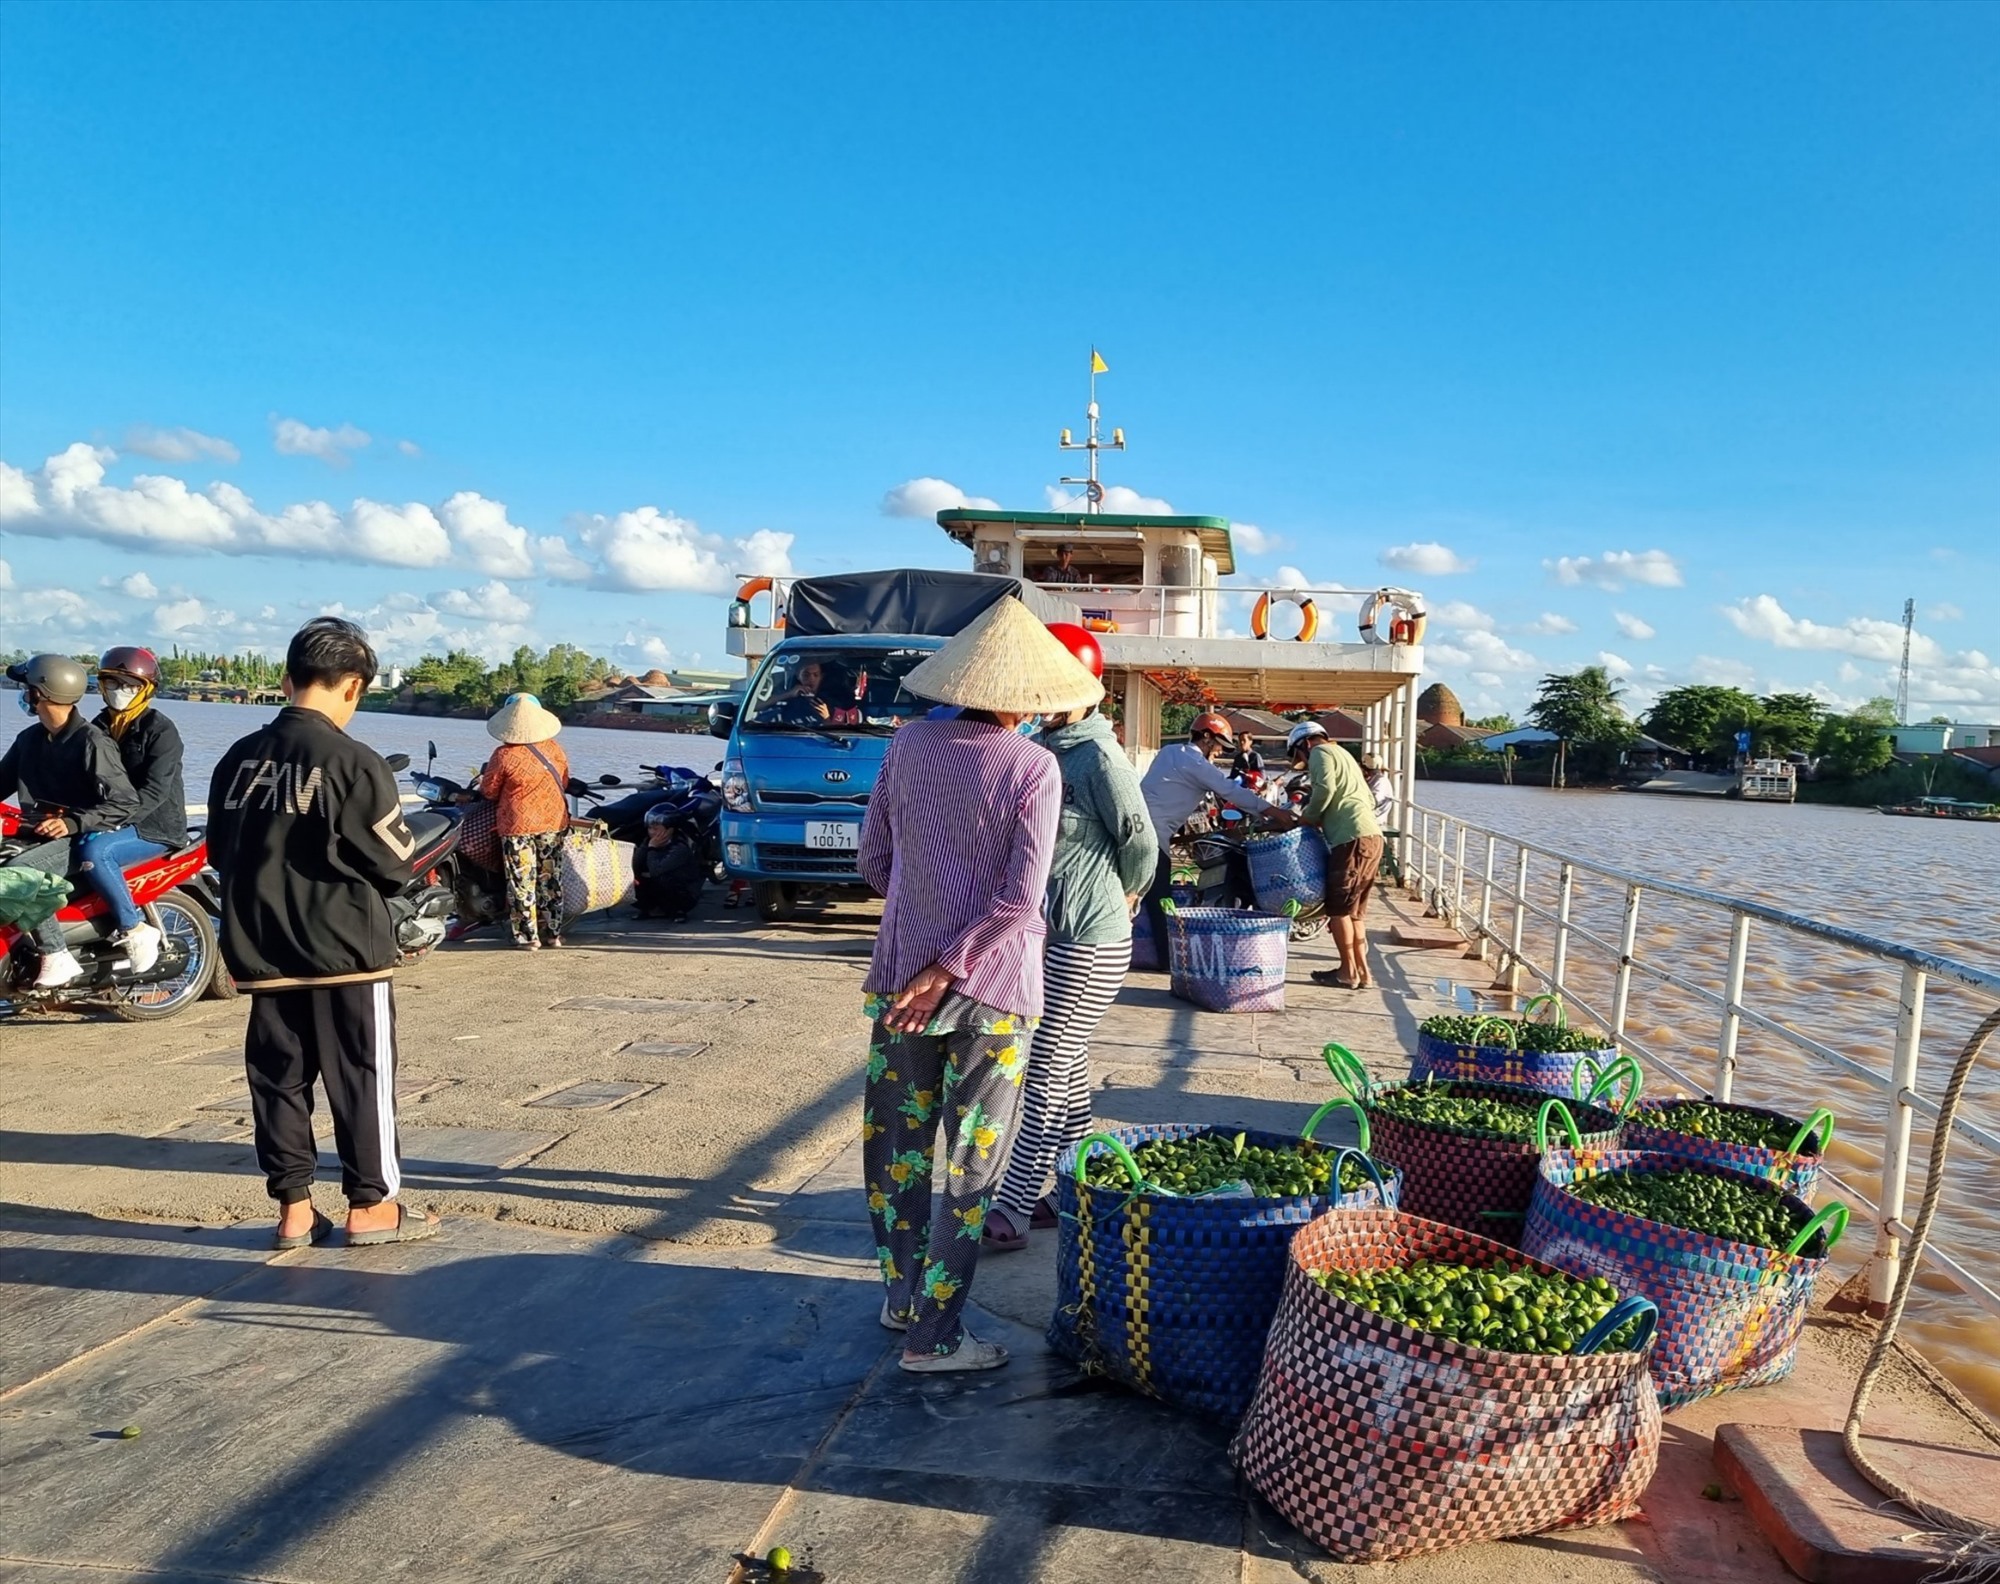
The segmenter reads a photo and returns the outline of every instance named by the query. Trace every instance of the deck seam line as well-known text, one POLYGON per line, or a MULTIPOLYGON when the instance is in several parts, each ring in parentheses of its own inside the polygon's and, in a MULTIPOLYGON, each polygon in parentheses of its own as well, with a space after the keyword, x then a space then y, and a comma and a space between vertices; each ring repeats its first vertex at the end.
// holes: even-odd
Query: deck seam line
POLYGON ((248 1575, 237 1573, 222 1573, 179 1566, 169 1569, 141 1563, 107 1562, 62 1558, 28 1557, 0 1553, 0 1562, 95 1572, 113 1572, 164 1577, 179 1576, 211 1581, 215 1584, 311 1584, 308 1580, 276 1575, 248 1575))

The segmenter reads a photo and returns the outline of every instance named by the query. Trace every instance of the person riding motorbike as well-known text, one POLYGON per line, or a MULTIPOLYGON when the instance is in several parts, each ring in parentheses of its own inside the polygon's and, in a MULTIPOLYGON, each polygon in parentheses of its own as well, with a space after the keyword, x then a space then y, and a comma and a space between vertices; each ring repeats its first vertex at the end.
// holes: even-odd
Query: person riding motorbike
MULTIPOLYGON (((39 654, 8 669, 7 676, 22 685, 21 705, 36 721, 21 732, 0 759, 0 798, 18 795, 24 826, 44 840, 16 854, 10 862, 65 878, 80 861, 78 837, 129 826, 140 803, 113 741, 85 720, 76 707, 86 692, 87 678, 84 666, 62 654, 39 654)), ((83 975, 83 967, 66 946, 62 928, 52 914, 33 930, 43 957, 34 988, 48 990, 65 986, 83 975)), ((156 958, 159 940, 155 931, 153 949, 156 958)))
POLYGON ((154 653, 140 646, 117 646, 105 652, 99 661, 99 692, 105 707, 91 723, 116 743, 120 758, 139 800, 131 825, 83 836, 79 849, 84 876, 113 909, 132 970, 144 974, 157 960, 162 937, 133 902, 123 871, 183 846, 187 839, 187 817, 183 775, 184 746, 178 728, 165 714, 151 707, 159 684, 159 667, 154 653))

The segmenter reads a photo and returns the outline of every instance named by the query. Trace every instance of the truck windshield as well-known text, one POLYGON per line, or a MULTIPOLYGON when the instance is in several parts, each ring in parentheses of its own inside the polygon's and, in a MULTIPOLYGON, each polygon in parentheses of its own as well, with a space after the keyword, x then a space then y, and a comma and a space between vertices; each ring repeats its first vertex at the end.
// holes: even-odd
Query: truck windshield
POLYGON ((752 686, 740 719, 756 729, 822 731, 831 727, 889 733, 909 719, 922 717, 931 706, 903 689, 902 679, 932 651, 916 649, 801 648, 776 653, 752 686))

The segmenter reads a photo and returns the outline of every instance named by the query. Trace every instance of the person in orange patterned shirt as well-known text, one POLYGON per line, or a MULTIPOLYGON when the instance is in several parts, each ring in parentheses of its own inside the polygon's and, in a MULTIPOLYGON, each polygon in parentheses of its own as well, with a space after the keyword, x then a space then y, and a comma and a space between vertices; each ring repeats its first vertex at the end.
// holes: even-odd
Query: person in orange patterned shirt
POLYGON ((570 774, 566 756, 555 739, 562 722, 531 693, 512 694, 486 724, 489 733, 504 745, 488 759, 478 790, 495 804, 511 931, 516 946, 529 950, 562 946, 561 862, 563 834, 570 820, 566 789, 570 774))

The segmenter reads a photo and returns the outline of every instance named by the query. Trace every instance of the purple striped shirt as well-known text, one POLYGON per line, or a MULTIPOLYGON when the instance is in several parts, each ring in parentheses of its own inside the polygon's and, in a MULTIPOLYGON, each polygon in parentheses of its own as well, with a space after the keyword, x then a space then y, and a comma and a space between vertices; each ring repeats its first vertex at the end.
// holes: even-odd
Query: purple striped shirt
POLYGON ((894 994, 933 963, 954 977, 954 990, 1000 1011, 1039 1017, 1043 1009, 1042 961, 1045 933, 1042 910, 1061 802, 1061 778, 1051 752, 1014 732, 984 722, 956 719, 912 722, 899 729, 884 759, 862 828, 858 858, 860 873, 887 901, 864 991, 894 994))

